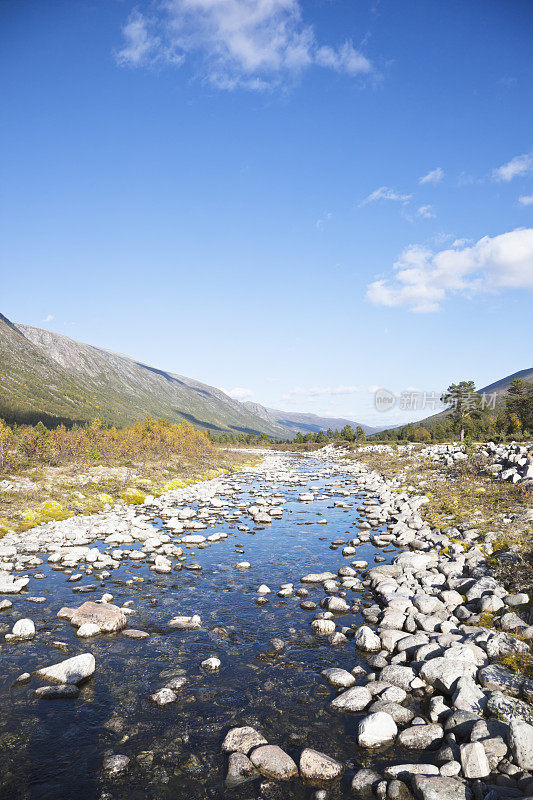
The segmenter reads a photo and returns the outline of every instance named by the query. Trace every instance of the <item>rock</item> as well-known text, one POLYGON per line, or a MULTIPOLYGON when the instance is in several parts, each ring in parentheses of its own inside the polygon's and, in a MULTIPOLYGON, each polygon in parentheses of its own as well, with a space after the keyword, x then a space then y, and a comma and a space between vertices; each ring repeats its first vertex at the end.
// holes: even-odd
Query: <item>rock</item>
POLYGON ((229 757, 228 764, 228 770, 225 782, 227 787, 231 789, 255 777, 258 773, 254 766, 247 756, 240 752, 232 752, 229 757))
POLYGON ((141 640, 149 637, 149 633, 147 632, 135 629, 124 629, 122 632, 122 636, 130 639, 141 640))
POLYGON ((351 791, 356 800, 375 800, 376 795, 374 793, 373 789, 381 780, 380 774, 371 769, 361 768, 354 776, 351 783, 351 791))
POLYGON ((524 676, 519 673, 515 673, 498 664, 491 664, 478 670, 478 680, 484 688, 491 690, 500 690, 508 694, 519 696, 524 682, 524 676))
POLYGON ((258 747, 251 754, 250 759, 255 767, 259 770, 261 774, 272 779, 286 781, 298 775, 298 767, 291 757, 278 746, 265 744, 258 747))
POLYGON ((21 592, 29 582, 29 578, 25 577, 16 579, 8 573, 4 572, 0 574, 0 594, 17 594, 21 592))
POLYGON ((194 615, 190 616, 177 616, 172 618, 168 623, 170 627, 180 630, 195 630, 201 628, 201 619, 199 615, 194 615))
POLYGON ((369 709, 370 712, 382 711, 390 715, 394 720, 397 725, 405 725, 410 723, 414 717, 414 713, 409 709, 396 702, 389 702, 385 700, 378 700, 371 705, 369 709))
POLYGON ((487 697, 481 690, 474 681, 466 677, 461 677, 457 682, 455 691, 453 695, 452 700, 454 707, 460 710, 464 710, 471 711, 475 713, 483 713, 487 703, 487 697))
POLYGON ((474 779, 487 777, 490 773, 490 769, 489 764, 485 750, 481 742, 475 742, 466 744, 460 746, 460 755, 462 770, 465 777, 470 779, 474 779))
POLYGON ((397 733, 397 728, 396 724, 391 716, 384 712, 375 712, 361 719, 358 729, 358 746, 371 748, 380 746, 393 740, 397 733))
POLYGON ((471 793, 469 788, 459 779, 447 777, 436 777, 432 776, 416 775, 411 781, 416 797, 420 800, 471 800, 471 793))
POLYGON ((14 625, 12 631, 12 635, 18 639, 26 640, 33 639, 35 634, 35 625, 31 619, 19 619, 14 625))
POLYGON ((435 765, 431 764, 420 763, 418 764, 404 764, 389 766, 385 768, 384 773, 386 777, 393 779, 400 778, 405 779, 413 775, 439 775, 439 770, 435 765))
POLYGON ((427 724, 425 725, 417 725, 407 728, 400 732, 397 740, 400 745, 411 749, 424 750, 430 748, 434 748, 440 745, 444 736, 444 732, 441 726, 437 724, 427 724))
POLYGON ((165 687, 151 695, 150 699, 157 705, 161 707, 162 706, 175 702, 177 700, 177 696, 173 690, 169 687, 165 687))
POLYGON ((514 760, 522 770, 533 771, 533 726, 520 719, 511 719, 509 729, 509 736, 508 741, 514 760))
POLYGON ((368 626, 362 626, 356 631, 354 639, 356 647, 366 652, 372 652, 381 650, 381 641, 379 636, 368 626))
POLYGON ((221 661, 216 657, 210 657, 210 658, 203 660, 200 665, 204 670, 213 672, 219 670, 221 666, 221 661))
POLYGON ((74 611, 70 619, 71 624, 76 627, 80 627, 87 623, 91 623, 97 626, 101 631, 106 633, 119 631, 126 626, 127 622, 126 615, 122 609, 110 603, 99 603, 91 601, 87 601, 74 611))
POLYGON ((268 743, 264 737, 252 727, 248 726, 233 728, 227 733, 222 745, 223 752, 238 752, 247 755, 254 748, 268 743))
POLYGON ((413 669, 409 667, 396 664, 390 664, 382 669, 380 673, 380 681, 391 684, 407 692, 416 688, 421 688, 425 685, 418 679, 413 669))
POLYGON ((489 693, 487 704, 487 712, 504 720, 509 721, 513 718, 521 718, 529 724, 533 725, 533 708, 530 704, 523 701, 506 695, 497 691, 489 693))
POLYGON ((130 762, 130 758, 124 755, 116 754, 112 754, 105 757, 103 761, 103 768, 105 772, 112 775, 119 774, 126 770, 130 762))
POLYGON ((36 677, 51 681, 58 683, 69 684, 78 684, 88 679, 93 675, 95 668, 95 661, 94 657, 90 652, 72 657, 49 667, 45 667, 40 669, 35 672, 36 677))
POLYGON ((78 629, 76 635, 80 638, 89 638, 99 634, 101 630, 97 624, 93 623, 83 623, 78 629))
POLYGON ((304 779, 313 782, 331 781, 337 779, 342 775, 344 768, 342 764, 329 756, 312 749, 307 748, 302 751, 299 764, 300 776, 304 779))
POLYGON ((348 712, 355 712, 360 711, 367 707, 372 701, 372 696, 370 692, 366 687, 360 686, 355 686, 340 694, 329 704, 332 709, 348 712))
POLYGON ((305 576, 300 579, 302 583, 323 583, 328 580, 334 580, 338 577, 334 573, 328 572, 324 572, 322 573, 311 573, 305 576))
POLYGON ((464 661, 456 661, 443 657, 435 657, 424 663, 419 673, 420 678, 427 683, 448 694, 453 692, 460 677, 467 677, 474 680, 477 674, 477 667, 472 663, 464 661))
POLYGON ((8 609, 12 608, 12 602, 6 599, 0 601, 0 611, 8 610, 8 609))
POLYGON ((311 628, 315 634, 320 635, 329 635, 335 632, 335 623, 333 620, 325 619, 316 619, 311 622, 311 628))
POLYGON ((34 696, 40 699, 70 699, 77 698, 80 693, 78 686, 71 684, 65 684, 60 686, 46 686, 37 688, 34 693, 34 696))
POLYGON ((329 684, 335 688, 350 688, 356 683, 356 679, 351 673, 346 670, 338 668, 329 668, 322 671, 321 674, 329 684))

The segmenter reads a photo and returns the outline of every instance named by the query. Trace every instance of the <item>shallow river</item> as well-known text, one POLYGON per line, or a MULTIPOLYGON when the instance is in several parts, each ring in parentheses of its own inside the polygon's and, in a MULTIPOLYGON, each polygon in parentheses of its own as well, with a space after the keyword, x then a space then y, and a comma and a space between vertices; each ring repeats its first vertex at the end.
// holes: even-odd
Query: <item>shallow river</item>
MULTIPOLYGON (((294 582, 296 589, 306 572, 336 571, 356 558, 373 563, 376 554, 389 561, 396 551, 382 552, 369 543, 358 546, 356 556, 345 557, 333 541, 346 542, 357 534, 358 507, 364 495, 356 493, 353 478, 340 470, 323 481, 314 475, 324 465, 317 461, 286 456, 286 465, 308 478, 308 489, 325 486, 329 499, 305 503, 297 501, 306 486, 270 482, 249 472, 238 476, 242 492, 225 499, 250 504, 258 490, 286 497, 283 518, 244 533, 237 530, 237 524, 253 524, 242 508, 239 520, 221 522, 206 532, 225 531, 229 537, 206 548, 187 548, 187 562, 201 564, 202 571, 183 569, 161 576, 128 559, 103 582, 94 574, 75 584, 45 562, 34 570, 47 577, 29 582, 28 591, 13 598, 13 608, 0 617, 5 633, 20 616, 33 618, 38 633, 33 641, 2 644, 0 684, 0 800, 92 800, 97 797, 124 800, 180 800, 184 798, 310 797, 313 791, 297 781, 261 796, 260 779, 229 791, 224 786, 227 758, 220 750, 227 729, 244 724, 258 727, 271 744, 278 744, 295 757, 307 745, 348 763, 348 773, 330 796, 349 797, 350 768, 380 763, 388 751, 366 756, 356 746, 357 715, 333 713, 327 706, 336 693, 319 674, 327 665, 352 669, 363 662, 352 642, 333 648, 324 637, 314 637, 309 626, 315 612, 302 610, 297 595, 282 599, 276 595, 281 583, 294 582), (80 642, 68 621, 56 619, 58 609, 99 598, 104 591, 112 594, 117 605, 133 600, 129 624, 150 634, 144 641, 130 640, 117 633, 80 642), (12 685, 19 674, 88 650, 96 657, 96 672, 75 700, 38 700, 32 695, 36 684, 12 685), (148 698, 172 677, 182 675, 188 678, 177 702, 159 709, 148 698), (131 757, 129 768, 121 776, 109 777, 100 768, 107 750, 131 757), (168 620, 175 615, 199 613, 203 628, 192 631, 170 630, 168 620), (219 657, 223 665, 217 673, 204 673, 199 662, 212 655, 219 657), (273 589, 265 606, 257 605, 257 589, 263 582, 273 589), (275 656, 268 643, 276 636, 284 640, 287 649, 275 656), (78 594, 80 585, 97 584, 96 593, 78 594), (348 510, 332 506, 341 498, 354 506, 348 510), (236 561, 250 561, 250 570, 236 569, 236 561), (355 489, 350 497, 341 497, 339 490, 355 489), (38 604, 27 598, 38 595, 46 600, 38 604), (215 627, 226 628, 227 636, 212 631, 215 627), (144 582, 130 582, 133 576, 143 576, 144 582)), ((309 586, 309 599, 318 602, 325 596, 322 585, 309 586)), ((345 614, 337 627, 363 623, 359 615, 345 614)))

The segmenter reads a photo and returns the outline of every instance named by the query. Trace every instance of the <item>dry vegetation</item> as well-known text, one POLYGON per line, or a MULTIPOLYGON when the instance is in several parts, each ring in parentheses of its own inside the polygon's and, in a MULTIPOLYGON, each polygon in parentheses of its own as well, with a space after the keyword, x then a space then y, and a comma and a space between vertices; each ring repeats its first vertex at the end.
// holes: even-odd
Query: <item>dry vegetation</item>
POLYGON ((432 527, 444 528, 459 525, 478 530, 483 534, 495 534, 492 544, 494 555, 488 560, 497 577, 511 589, 528 589, 531 585, 533 574, 533 532, 532 521, 527 512, 532 507, 533 495, 531 488, 498 480, 483 471, 485 463, 481 457, 475 454, 449 468, 420 457, 420 447, 415 447, 409 453, 396 451, 391 452, 359 451, 348 456, 362 461, 370 467, 390 478, 394 477, 400 480, 403 487, 412 486, 426 495, 430 502, 422 507, 422 514, 432 527), (517 558, 510 561, 498 558, 498 551, 513 551, 517 558))
POLYGON ((251 462, 250 454, 233 452, 225 448, 213 446, 206 434, 187 424, 176 424, 148 417, 143 421, 122 429, 105 428, 98 419, 89 426, 69 428, 61 426, 49 431, 41 425, 12 429, 0 420, 0 536, 8 530, 22 530, 53 519, 63 519, 75 514, 92 513, 119 499, 139 504, 148 495, 158 495, 165 491, 177 489, 240 467, 251 462))

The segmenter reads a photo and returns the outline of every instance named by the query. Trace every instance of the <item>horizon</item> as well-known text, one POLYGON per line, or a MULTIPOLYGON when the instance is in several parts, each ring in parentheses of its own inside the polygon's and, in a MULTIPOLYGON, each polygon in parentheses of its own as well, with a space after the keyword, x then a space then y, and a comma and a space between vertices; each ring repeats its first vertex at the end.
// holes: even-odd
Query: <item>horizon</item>
MULTIPOLYGON (((380 430, 390 426, 387 425, 369 425, 365 419, 354 419, 341 415, 333 415, 321 414, 314 411, 303 411, 295 409, 279 409, 271 406, 267 406, 258 399, 240 399, 221 387, 216 387, 209 384, 204 384, 224 393, 233 400, 244 403, 255 403, 274 411, 281 411, 298 415, 304 414, 332 420, 341 419, 345 422, 351 422, 380 430)), ((187 376, 167 370, 161 365, 154 363, 148 363, 140 362, 135 356, 125 353, 121 353, 104 348, 98 348, 149 367, 158 369, 170 374, 174 374, 178 377, 185 377, 195 380, 194 376, 187 376)), ((419 414, 417 417, 413 417, 413 410, 409 408, 402 409, 398 407, 397 412, 402 412, 407 418, 400 423, 393 423, 390 427, 396 427, 425 419, 428 415, 425 408, 423 415, 419 414)), ((524 372, 531 372, 533 368, 525 368, 514 373, 497 378, 484 386, 475 385, 477 390, 482 391, 487 388, 505 378, 509 378, 524 372)), ((80 342, 74 338, 48 328, 40 328, 44 330, 57 334, 75 342, 92 347, 99 347, 89 342, 80 342)), ((0 316, 17 326, 29 325, 29 323, 22 323, 11 320, 0 312, 0 316)), ((389 412, 376 409, 376 412, 380 413, 380 419, 387 420, 389 412)), ((443 403, 439 403, 438 409, 432 409, 435 414, 439 410, 444 410, 447 406, 443 403)), ((370 391, 373 387, 369 387, 369 393, 372 397, 375 406, 375 392, 370 391)), ((396 401, 399 406, 402 395, 398 395, 396 401)), ((39 328, 41 326, 31 326, 39 328)))
POLYGON ((375 427, 392 427, 429 416, 433 409, 376 411, 374 390, 439 394, 452 382, 474 379, 479 388, 527 368, 533 279, 533 159, 531 86, 533 7, 524 0, 470 4, 378 1, 269 0, 258 15, 256 0, 211 3, 58 2, 45 6, 33 0, 2 4, 5 123, 0 134, 5 159, 1 217, 4 311, 12 322, 45 328, 222 389, 233 397, 284 411, 350 419, 375 427))

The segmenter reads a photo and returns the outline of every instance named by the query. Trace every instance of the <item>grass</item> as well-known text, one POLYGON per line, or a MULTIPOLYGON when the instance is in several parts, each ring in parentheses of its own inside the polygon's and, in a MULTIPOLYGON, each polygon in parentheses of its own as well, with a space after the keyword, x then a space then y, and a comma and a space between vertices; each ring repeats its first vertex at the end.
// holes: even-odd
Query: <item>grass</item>
POLYGON ((0 491, 0 537, 10 530, 20 532, 45 522, 65 519, 75 515, 95 513, 118 501, 136 504, 143 503, 147 495, 159 496, 164 492, 182 488, 244 468, 254 466, 261 458, 252 458, 250 453, 234 452, 224 447, 212 447, 204 453, 191 457, 170 457, 164 460, 138 461, 129 461, 128 466, 110 464, 93 466, 69 464, 58 467, 37 466, 21 469, 14 473, 0 473, 0 480, 7 480, 20 488, 16 491, 0 491))

